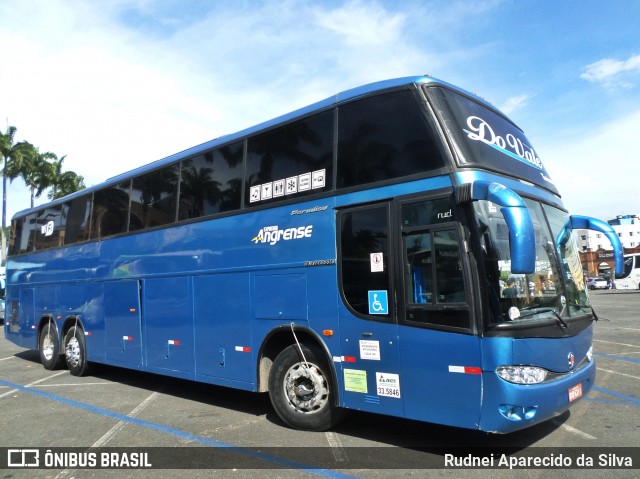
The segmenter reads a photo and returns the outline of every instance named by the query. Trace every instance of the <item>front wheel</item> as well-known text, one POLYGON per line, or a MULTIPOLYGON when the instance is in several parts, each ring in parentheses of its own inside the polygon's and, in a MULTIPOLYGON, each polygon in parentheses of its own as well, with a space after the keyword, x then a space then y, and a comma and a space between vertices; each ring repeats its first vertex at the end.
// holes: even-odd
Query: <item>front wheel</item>
POLYGON ((70 328, 65 337, 64 343, 65 351, 65 357, 70 373, 75 376, 84 376, 88 373, 89 365, 86 354, 86 344, 83 330, 78 327, 74 326, 70 328))
POLYGON ((282 351, 275 359, 269 377, 269 393, 272 404, 279 417, 291 428, 314 431, 323 431, 329 429, 339 422, 343 415, 343 411, 334 405, 335 395, 330 378, 329 368, 317 348, 305 345, 301 346, 306 363, 295 345, 291 345, 282 351))
POLYGON ((58 334, 54 324, 50 321, 44 325, 40 333, 39 350, 41 362, 46 370, 56 370, 60 365, 61 360, 58 334))

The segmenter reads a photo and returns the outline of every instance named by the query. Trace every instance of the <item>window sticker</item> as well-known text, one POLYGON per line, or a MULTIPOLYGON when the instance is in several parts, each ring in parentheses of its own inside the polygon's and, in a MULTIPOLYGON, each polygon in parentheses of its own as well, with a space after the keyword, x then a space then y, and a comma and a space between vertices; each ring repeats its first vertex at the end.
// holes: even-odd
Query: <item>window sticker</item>
POLYGON ((367 376, 366 371, 362 370, 344 369, 344 379, 345 391, 350 391, 355 392, 362 393, 366 394, 368 392, 367 383, 367 376))
POLYGON ((273 194, 273 183, 265 183, 261 185, 261 199, 263 200, 272 198, 273 194))
POLYGON ((276 197, 283 196, 285 193, 285 180, 278 180, 273 182, 273 196, 276 197))
POLYGON ((368 291, 369 314, 376 315, 384 315, 388 314, 388 294, 386 290, 375 290, 371 291, 368 291))
POLYGON ((379 252, 377 253, 370 253, 371 272, 384 272, 383 253, 379 252))
POLYGON ((327 170, 323 169, 322 170, 318 170, 313 172, 312 175, 313 175, 312 182, 312 188, 315 189, 320 188, 324 188, 326 183, 326 171, 327 170))
POLYGON ((298 188, 299 191, 305 191, 311 189, 311 173, 307 173, 299 175, 298 188))
POLYGON ((359 340, 360 352, 360 358, 364 360, 381 360, 379 341, 371 340, 359 340))
POLYGON ((324 188, 326 185, 326 168, 312 172, 308 172, 295 176, 284 179, 280 179, 262 184, 256 185, 250 187, 250 203, 258 202, 278 197, 296 194, 300 192, 324 188))
POLYGON ((261 186, 259 184, 258 186, 254 186, 250 188, 250 202, 253 202, 260 201, 261 190, 261 186))

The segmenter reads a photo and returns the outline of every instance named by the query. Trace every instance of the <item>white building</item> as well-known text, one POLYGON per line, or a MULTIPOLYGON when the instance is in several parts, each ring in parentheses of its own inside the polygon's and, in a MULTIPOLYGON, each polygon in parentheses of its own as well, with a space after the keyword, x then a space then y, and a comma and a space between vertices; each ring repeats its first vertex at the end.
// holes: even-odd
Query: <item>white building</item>
MULTIPOLYGON (((633 249, 640 248, 640 218, 636 215, 626 215, 624 216, 619 216, 615 219, 607 221, 618 235, 622 244, 625 249, 633 249)), ((581 252, 592 252, 598 250, 612 250, 611 244, 607 237, 602 233, 590 230, 584 230, 580 229, 574 231, 577 243, 581 252)))

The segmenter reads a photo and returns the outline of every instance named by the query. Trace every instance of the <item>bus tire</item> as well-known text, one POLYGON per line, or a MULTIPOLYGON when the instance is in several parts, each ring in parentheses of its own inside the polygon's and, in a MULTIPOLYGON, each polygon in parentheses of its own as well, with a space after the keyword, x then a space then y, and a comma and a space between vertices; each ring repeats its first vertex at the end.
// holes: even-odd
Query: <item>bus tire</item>
POLYGON ((84 332, 80 327, 74 326, 70 328, 65 336, 64 343, 64 350, 66 362, 71 375, 78 376, 83 376, 87 375, 89 368, 89 364, 87 358, 86 342, 84 332))
POLYGON ((55 326, 48 322, 41 329, 39 341, 39 350, 41 362, 46 370, 51 370, 59 369, 61 362, 59 338, 55 326))
POLYGON ((281 351, 274 361, 269 378, 269 393, 272 405, 280 418, 289 426, 295 429, 314 431, 324 431, 334 426, 342 417, 344 411, 334 405, 335 398, 329 368, 317 348, 303 344, 301 346, 306 362, 302 359, 297 346, 292 345, 281 351))

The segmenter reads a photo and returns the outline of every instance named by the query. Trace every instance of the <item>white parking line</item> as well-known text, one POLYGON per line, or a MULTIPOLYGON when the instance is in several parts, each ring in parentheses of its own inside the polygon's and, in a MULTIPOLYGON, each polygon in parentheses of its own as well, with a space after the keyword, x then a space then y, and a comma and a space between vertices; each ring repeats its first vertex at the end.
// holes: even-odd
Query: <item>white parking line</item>
MULTIPOLYGON (((127 422, 121 420, 93 444, 90 448, 97 448, 105 446, 127 423, 127 422)), ((129 417, 134 417, 150 404, 160 393, 158 392, 154 392, 142 402, 127 415, 129 417)), ((66 477, 76 470, 74 469, 71 468, 61 471, 54 479, 61 479, 66 477)))
POLYGON ((624 343, 612 342, 613 341, 599 340, 595 339, 592 341, 597 342, 599 342, 617 345, 624 346, 633 347, 635 348, 640 347, 640 345, 633 345, 624 343))
POLYGON ((332 453, 336 462, 341 463, 347 462, 347 456, 345 451, 337 434, 333 432, 326 432, 325 434, 327 441, 331 447, 332 453))
MULTIPOLYGON (((101 447, 107 444, 128 422, 123 421, 119 421, 111 430, 106 433, 90 447, 95 448, 101 447)), ((151 403, 159 394, 159 392, 154 392, 135 408, 126 416, 130 417, 134 417, 151 403)))
POLYGON ((1 358, 0 361, 3 361, 16 358, 15 356, 11 356, 9 357, 1 358))
MULTIPOLYGON (((31 387, 48 380, 55 377, 59 376, 63 374, 68 374, 68 371, 63 370, 50 376, 31 383, 24 386, 25 387, 31 387)), ((8 396, 18 391, 17 389, 13 389, 1 395, 0 394, 0 399, 4 397, 8 396)))
POLYGON ((604 371, 610 373, 619 375, 631 378, 640 380, 640 377, 627 374, 615 371, 613 371, 599 367, 597 367, 597 370, 604 371))
POLYGON ((51 384, 41 384, 37 386, 39 387, 64 387, 83 386, 104 385, 114 385, 114 383, 104 382, 94 382, 90 383, 73 383, 51 384))
POLYGON ((553 423, 560 426, 560 427, 566 431, 586 439, 592 440, 596 440, 597 438, 582 431, 578 429, 563 423, 557 420, 552 420, 553 423))

